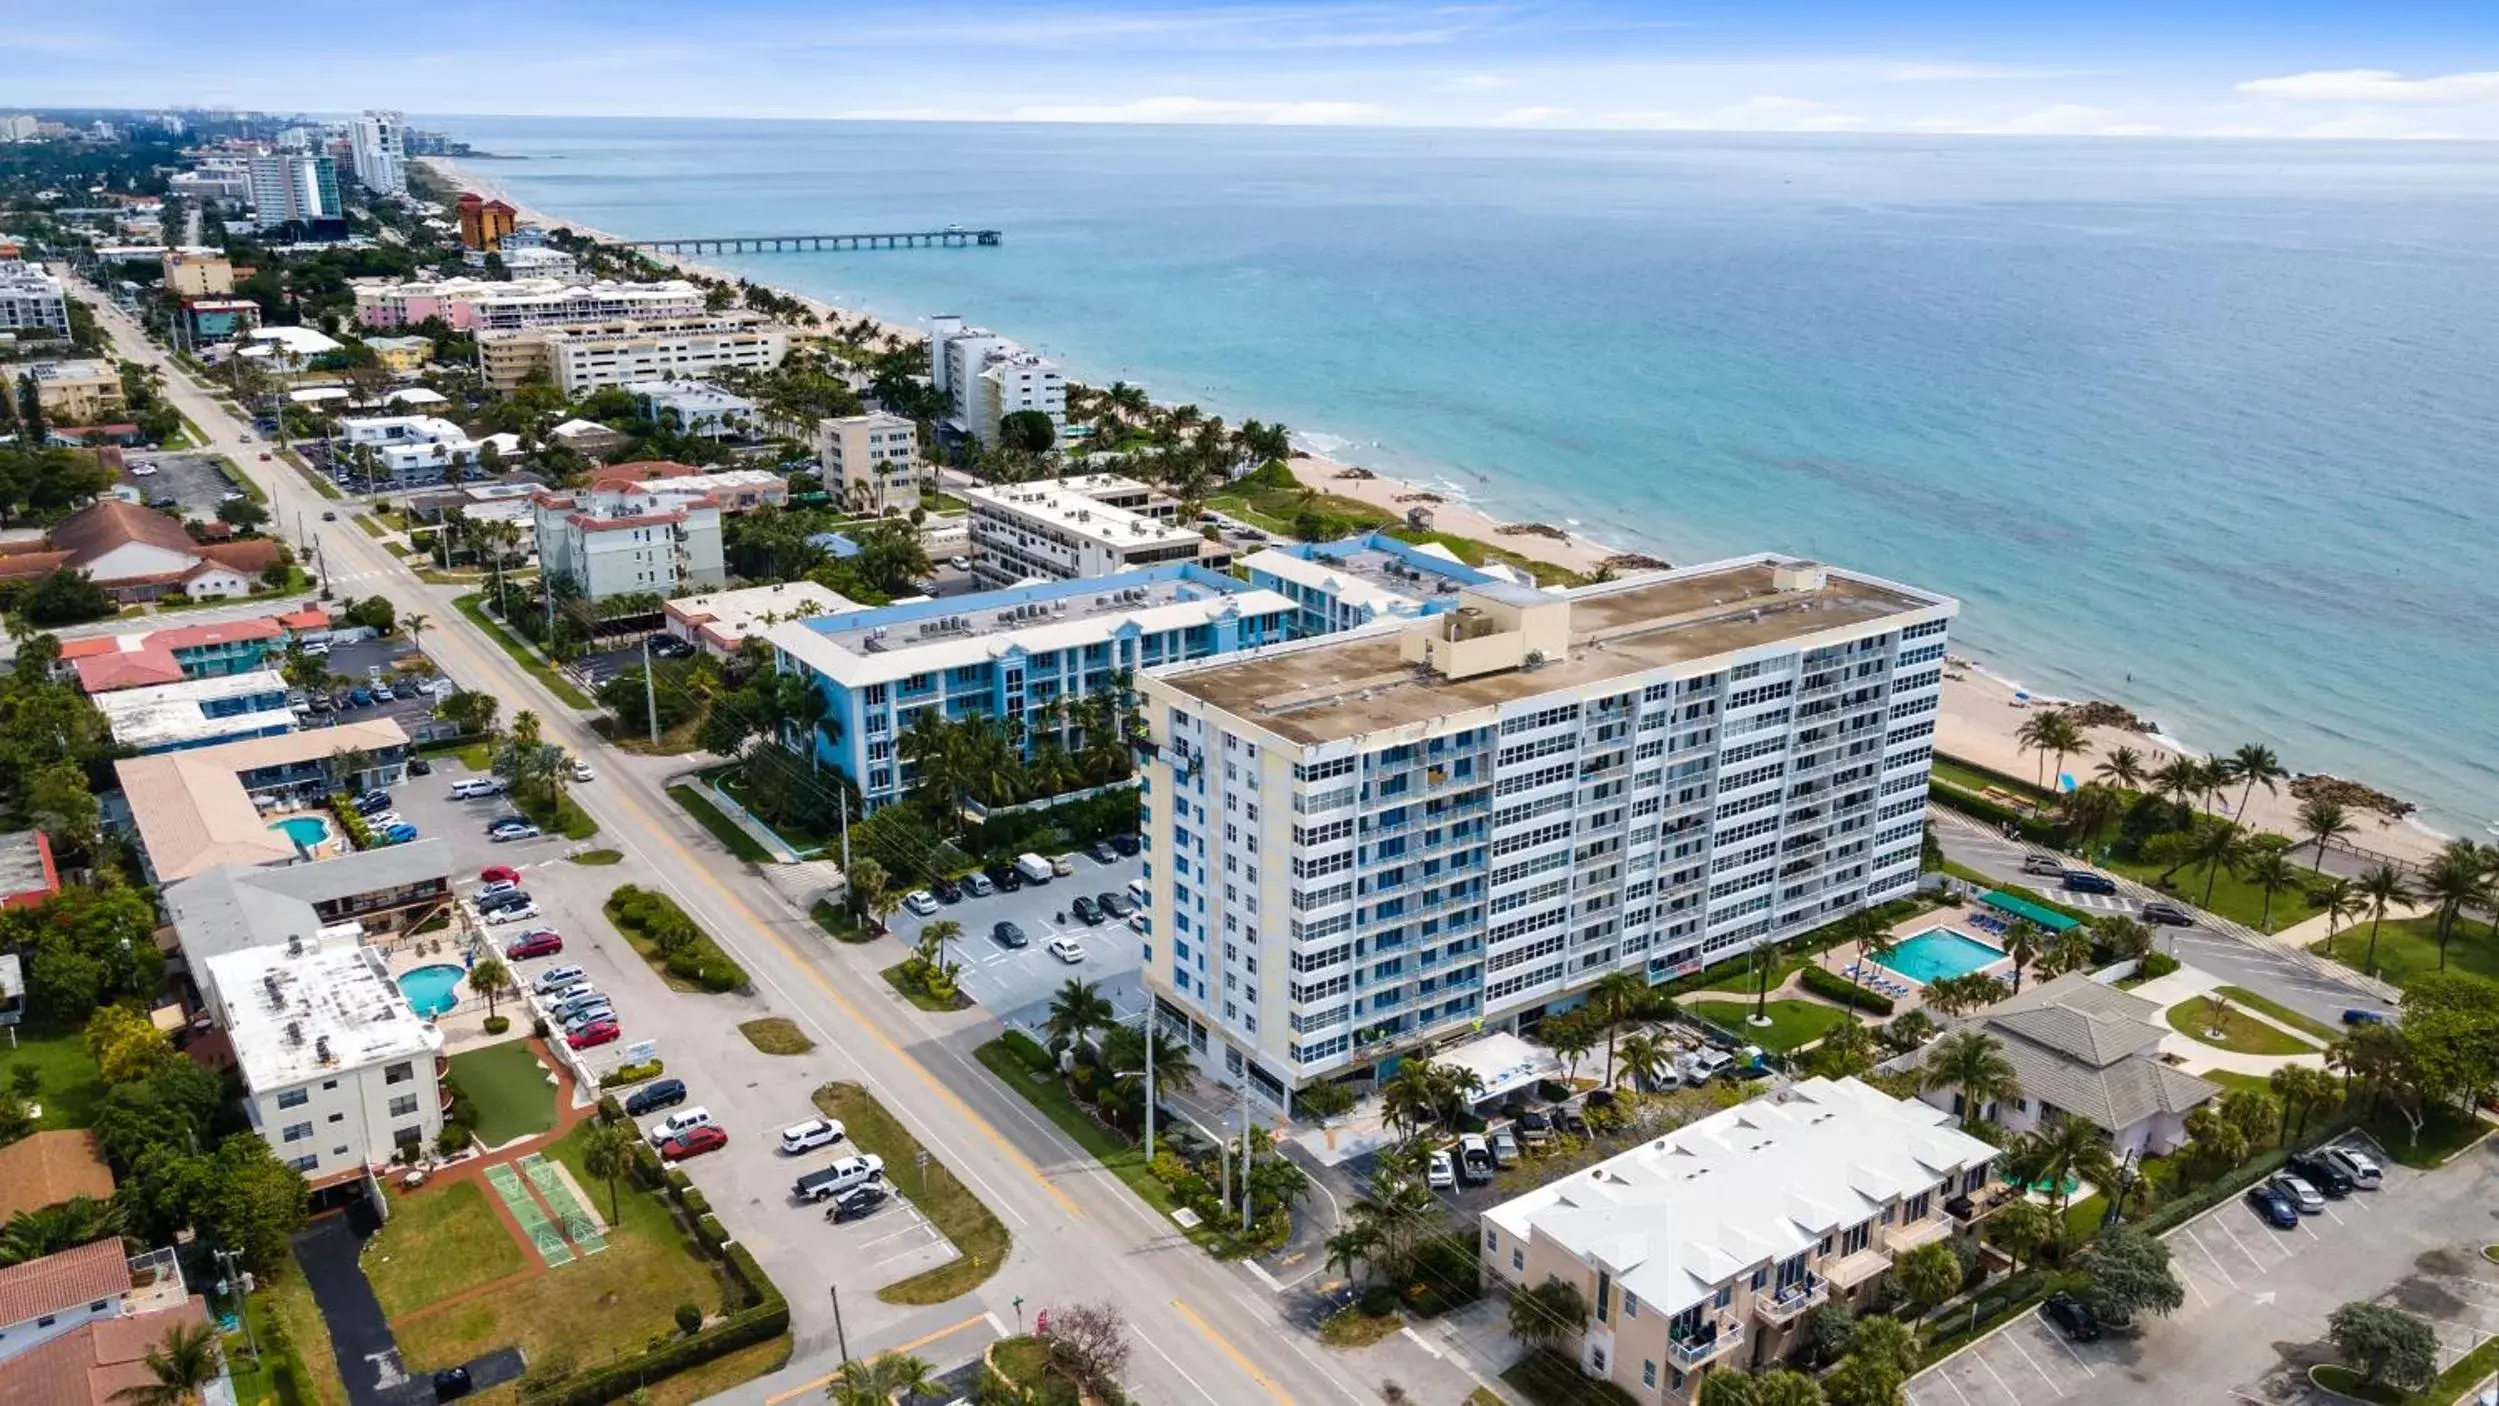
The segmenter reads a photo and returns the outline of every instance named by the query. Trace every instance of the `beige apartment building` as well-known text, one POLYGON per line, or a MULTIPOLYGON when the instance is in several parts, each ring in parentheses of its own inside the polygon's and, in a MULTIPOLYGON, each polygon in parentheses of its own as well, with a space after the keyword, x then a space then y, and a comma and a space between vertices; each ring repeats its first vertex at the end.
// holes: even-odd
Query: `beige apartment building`
POLYGON ((607 323, 594 326, 543 326, 478 334, 481 367, 489 385, 507 393, 533 374, 541 374, 569 396, 636 382, 702 378, 730 369, 768 370, 778 366, 788 350, 787 330, 753 314, 724 313, 697 317, 607 323))
POLYGON ((827 490, 844 504, 866 511, 907 513, 920 505, 918 432, 914 421, 883 411, 817 421, 815 445, 827 490))
POLYGON ((1565 1348, 1588 1376, 1610 1382, 1639 1402, 1678 1406, 1697 1401, 1709 1372, 1773 1367, 1794 1351, 1805 1314, 1826 1301, 1858 1306, 1899 1255, 1967 1233, 2014 1192, 1991 1174, 1997 1149, 1954 1128, 1950 1115, 1921 1102, 1895 1099, 1854 1079, 1812 1078, 1774 1095, 1728 1109, 1497 1206, 1482 1215, 1478 1262, 1488 1284, 1518 1289, 1557 1279, 1576 1288, 1591 1310, 1585 1326, 1565 1348))
POLYGON ((231 295, 234 287, 233 267, 227 256, 221 253, 176 248, 167 250, 161 257, 164 285, 169 294, 182 299, 231 295))
POLYGON ((27 370, 35 381, 38 403, 48 423, 55 426, 81 426, 105 423, 125 412, 124 391, 117 367, 102 359, 38 363, 27 370))

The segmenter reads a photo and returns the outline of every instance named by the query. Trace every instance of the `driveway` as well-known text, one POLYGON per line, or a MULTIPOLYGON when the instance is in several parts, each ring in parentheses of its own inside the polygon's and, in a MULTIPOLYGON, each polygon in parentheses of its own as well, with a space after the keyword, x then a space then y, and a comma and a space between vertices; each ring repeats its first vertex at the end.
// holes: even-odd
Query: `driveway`
POLYGON ((139 451, 126 455, 124 480, 151 504, 170 499, 178 516, 201 521, 212 520, 225 495, 242 491, 241 486, 228 477, 217 457, 176 452, 139 451), (154 469, 152 473, 132 472, 143 467, 154 469))
POLYGON ((1046 1018, 1049 999, 1069 978, 1097 983, 1123 1018, 1141 1013, 1146 1003, 1141 978, 1143 940, 1121 920, 1108 918, 1096 927, 1083 924, 1069 908, 1078 895, 1125 894, 1131 881, 1143 876, 1144 856, 1128 856, 1106 866, 1080 852, 1069 856, 1076 872, 1040 885, 978 898, 968 896, 925 917, 901 908, 889 920, 892 934, 907 946, 916 944, 923 924, 949 919, 962 925, 962 939, 950 947, 950 958, 963 964, 962 988, 971 998, 1006 1023, 1034 1030, 1046 1018), (1014 921, 1029 937, 1029 945, 1018 950, 1001 946, 991 936, 997 921, 1014 921), (1084 949, 1084 961, 1072 965, 1049 953, 1048 942, 1059 935, 1071 938, 1084 949))
POLYGON ((361 1268, 359 1258, 364 1239, 378 1227, 369 1208, 361 1203, 349 1212, 320 1220, 295 1238, 294 1253, 327 1326, 336 1362, 352 1406, 397 1406, 409 1381, 386 1317, 361 1268))
POLYGON ((1911 1380, 1907 1394, 1912 1406, 2029 1406, 2046 1401, 2164 1406, 2175 1402, 2271 1403, 2333 1400, 2306 1383, 2306 1366, 2335 1359, 2324 1326, 2332 1310, 2354 1299, 2383 1299, 2429 1318, 2440 1336, 2442 1367, 2499 1330, 2499 1269, 2482 1259, 2499 1162, 2487 1143, 2426 1174, 2387 1162, 2383 1190, 2349 1195, 2287 1232, 2267 1225, 2237 1197, 2165 1236, 2187 1299, 2176 1315, 2150 1321, 2135 1335, 2075 1345, 2030 1313, 1911 1380))

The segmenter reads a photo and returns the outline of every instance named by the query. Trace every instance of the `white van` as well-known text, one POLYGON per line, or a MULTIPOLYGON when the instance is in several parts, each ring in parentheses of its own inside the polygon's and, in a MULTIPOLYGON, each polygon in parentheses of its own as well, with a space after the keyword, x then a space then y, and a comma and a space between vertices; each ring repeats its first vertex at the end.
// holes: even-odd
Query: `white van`
POLYGON ((455 800, 495 796, 504 793, 507 784, 499 777, 464 778, 455 782, 450 792, 450 798, 455 800))
POLYGON ((1143 912, 1150 907, 1150 898, 1147 886, 1143 878, 1130 879, 1127 885, 1128 895, 1139 911, 1143 912))
POLYGON ((1016 870, 1031 884, 1040 885, 1048 883, 1054 875, 1054 869, 1048 860, 1036 854, 1027 852, 1018 856, 1014 862, 1016 870))
POLYGON ((698 1106, 674 1112, 653 1126, 648 1133, 649 1142, 656 1147, 695 1128, 712 1125, 715 1121, 706 1108, 698 1106))

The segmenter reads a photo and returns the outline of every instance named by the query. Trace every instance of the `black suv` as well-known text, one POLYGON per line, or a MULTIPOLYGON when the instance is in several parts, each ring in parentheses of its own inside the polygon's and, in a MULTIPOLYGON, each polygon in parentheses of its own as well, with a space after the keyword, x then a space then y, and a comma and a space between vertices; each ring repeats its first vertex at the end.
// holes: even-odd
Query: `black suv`
POLYGON ((999 892, 1015 892, 1025 885, 1025 880, 1021 872, 1009 862, 987 866, 983 871, 999 892))
POLYGON ((656 1080, 633 1092, 623 1103, 624 1110, 630 1116, 638 1117, 683 1103, 687 1096, 687 1088, 683 1080, 671 1077, 656 1080))
POLYGON ((2070 1294, 2058 1293, 2050 1296, 2041 1306, 2041 1313, 2070 1339, 2079 1342, 2097 1341, 2101 1335, 2101 1329, 2089 1309, 2070 1294))
POLYGON ((960 901, 963 895, 961 887, 954 879, 942 876, 933 880, 929 886, 929 892, 941 902, 950 905, 960 901))
POLYGON ((2307 1181, 2328 1198, 2343 1199, 2353 1191, 2353 1182, 2350 1176, 2326 1157, 2314 1152, 2294 1154, 2285 1163, 2287 1170, 2307 1181))
POLYGON ((1122 832, 1110 836, 1110 843, 1117 854, 1124 857, 1133 856, 1139 852, 1140 844, 1138 836, 1134 833, 1122 832))
POLYGON ((1077 919, 1089 926, 1099 925, 1103 920, 1103 913, 1095 899, 1090 896, 1080 895, 1071 904, 1072 911, 1077 919))

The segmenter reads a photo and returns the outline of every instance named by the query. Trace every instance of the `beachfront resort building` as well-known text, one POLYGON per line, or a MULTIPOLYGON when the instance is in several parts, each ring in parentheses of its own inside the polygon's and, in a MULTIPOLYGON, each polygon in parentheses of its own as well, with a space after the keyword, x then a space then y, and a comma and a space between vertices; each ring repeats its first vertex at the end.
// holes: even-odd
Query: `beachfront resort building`
POLYGON ((45 271, 40 265, 14 259, 0 260, 0 332, 20 343, 61 340, 69 336, 66 291, 62 282, 45 271))
POLYGON ((735 654, 747 639, 761 636, 778 623, 844 614, 863 608, 836 592, 812 581, 799 580, 667 600, 663 608, 665 632, 719 658, 735 654))
POLYGON ((839 503, 853 511, 906 514, 920 505, 918 429, 911 419, 880 410, 862 415, 820 419, 815 426, 814 443, 825 485, 839 503))
POLYGON ((1516 1290, 1557 1280, 1578 1290, 1590 1315, 1558 1344, 1588 1376, 1613 1383, 1636 1402, 1695 1403, 1709 1373, 1778 1366, 1797 1346, 1806 1314, 1824 1302, 1860 1307, 1900 1254, 1968 1233, 1998 1200, 1989 1173, 1997 1149, 1952 1127, 1948 1117, 1925 1104, 1893 1098, 1856 1080, 1818 1078, 1717 1113, 1483 1212, 1477 1253, 1485 1280, 1516 1290))
POLYGON ((484 270, 490 256, 500 260, 508 277, 515 280, 549 280, 562 283, 578 283, 588 281, 576 258, 568 252, 545 246, 517 247, 508 242, 500 251, 467 251, 462 258, 467 267, 484 270))
POLYGON ((1239 563, 1252 582, 1293 598, 1300 607, 1296 637, 1312 637, 1354 629, 1384 618, 1416 618, 1453 608, 1463 588, 1491 584, 1502 578, 1466 565, 1444 546, 1409 544, 1380 531, 1332 542, 1271 546, 1249 556, 1239 563))
POLYGON ((1146 675, 1138 683, 1154 745, 1143 805, 1151 897, 1145 976, 1166 1018, 1205 1051, 1202 1065, 1267 1097, 1482 1026, 1529 1030, 1612 970, 1663 981, 1913 889, 1951 598, 1810 562, 1758 556, 1550 594, 1506 583, 1461 588, 1455 608, 1409 622, 1146 675))
POLYGON ((981 715, 1023 723, 1028 738, 1039 733, 1040 709, 1111 690, 1122 673, 1229 654, 1285 639, 1292 603, 1223 574, 1188 565, 1168 565, 1094 580, 1059 582, 786 622, 764 633, 781 673, 805 673, 828 701, 827 726, 812 738, 816 757, 853 780, 870 811, 896 800, 911 786, 914 773, 896 745, 916 713, 929 708, 950 722, 981 715))
POLYGON ((369 192, 379 195, 404 196, 407 192, 404 115, 397 111, 365 110, 348 124, 351 167, 356 178, 369 192))
POLYGON ((994 442, 1003 416, 1021 411, 1037 411, 1048 415, 1056 429, 1065 431, 1065 381, 1059 365, 988 329, 966 325, 959 316, 942 315, 932 319, 929 336, 932 386, 950 399, 949 427, 984 444, 994 442))
MULTIPOLYGON (((2019 1092, 2011 1101, 1977 1111, 2009 1133, 2026 1132, 2056 1118, 2080 1118, 2109 1134, 2112 1155, 2171 1153, 2186 1141, 2185 1118, 2195 1108, 2220 1096, 2221 1088, 2162 1062, 2158 1046, 2170 1031, 2155 1004, 2078 972, 2030 985, 2003 1001, 1947 1025, 1947 1029, 1978 1028, 1994 1039, 2015 1071, 2019 1092)), ((1923 1095, 1930 1102, 1957 1115, 1965 1102, 1957 1091, 1942 1088, 1923 1095)))
POLYGON ((514 230, 517 216, 516 208, 498 199, 489 199, 472 192, 465 192, 457 198, 455 209, 461 243, 467 250, 481 252, 499 250, 514 230))
POLYGON ((533 530, 542 571, 550 576, 569 576, 591 602, 629 593, 667 597, 682 587, 718 586, 725 583, 721 513, 704 492, 678 492, 670 482, 637 483, 610 480, 581 491, 543 491, 533 495, 533 530))
POLYGON ((387 328, 412 325, 435 317, 457 330, 513 331, 539 327, 592 326, 623 321, 699 317, 707 312, 704 290, 685 280, 574 283, 552 278, 499 281, 465 277, 428 280, 354 280, 357 319, 363 326, 387 328))
POLYGON ((329 156, 284 151, 251 156, 247 168, 257 227, 265 232, 290 223, 300 224, 316 236, 343 232, 345 212, 338 185, 335 164, 329 156))
POLYGON ((1005 586, 1032 580, 1085 580, 1167 563, 1199 561, 1209 543, 1196 529, 1109 504, 1084 490, 1081 480, 1062 479, 979 486, 959 491, 968 508, 974 575, 987 586, 1005 586))
POLYGON ((673 378, 704 378, 727 370, 768 370, 778 366, 788 351, 787 329, 751 313, 719 313, 670 318, 480 332, 478 339, 482 369, 489 385, 508 392, 534 374, 544 375, 568 395, 579 396, 600 388, 673 378))

